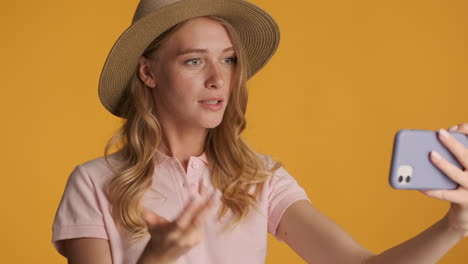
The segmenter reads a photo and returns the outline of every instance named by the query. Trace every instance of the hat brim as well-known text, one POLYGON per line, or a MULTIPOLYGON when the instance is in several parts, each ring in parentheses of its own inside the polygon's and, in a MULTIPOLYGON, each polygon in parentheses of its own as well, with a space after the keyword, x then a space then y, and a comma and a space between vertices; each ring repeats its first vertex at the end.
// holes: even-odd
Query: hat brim
POLYGON ((147 15, 130 26, 116 41, 107 58, 100 76, 98 92, 102 105, 113 114, 120 117, 118 106, 122 96, 137 68, 139 58, 150 43, 160 34, 175 25, 191 18, 211 15, 220 17, 228 21, 237 30, 248 59, 248 78, 252 77, 256 73, 268 62, 278 47, 280 35, 277 24, 270 15, 255 5, 242 0, 181 0, 161 8, 147 15))

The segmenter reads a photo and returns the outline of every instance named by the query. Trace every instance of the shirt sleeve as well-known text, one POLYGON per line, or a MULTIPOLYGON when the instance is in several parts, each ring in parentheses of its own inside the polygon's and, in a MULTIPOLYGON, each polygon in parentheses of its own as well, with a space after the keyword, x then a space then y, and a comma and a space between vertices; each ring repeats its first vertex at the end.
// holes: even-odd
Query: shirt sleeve
MULTIPOLYGON (((281 166, 270 178, 268 181, 268 188, 268 232, 275 236, 278 240, 282 241, 277 235, 276 231, 283 214, 290 205, 299 200, 308 200, 310 201, 305 191, 289 173, 281 166)), ((270 165, 268 167, 272 168, 274 163, 268 155, 267 157, 267 161, 270 165)))
POLYGON ((108 239, 104 224, 103 217, 97 198, 96 188, 86 171, 81 166, 77 166, 70 175, 68 180, 52 226, 53 231, 52 238, 52 242, 59 253, 63 254, 63 249, 59 240, 84 237, 88 237, 108 239))

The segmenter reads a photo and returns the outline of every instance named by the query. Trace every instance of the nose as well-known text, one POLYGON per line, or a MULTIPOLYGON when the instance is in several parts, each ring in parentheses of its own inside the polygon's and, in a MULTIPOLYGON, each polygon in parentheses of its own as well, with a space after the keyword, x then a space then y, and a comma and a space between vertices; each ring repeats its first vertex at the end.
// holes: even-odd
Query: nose
POLYGON ((205 87, 208 88, 213 88, 218 89, 223 87, 225 83, 225 79, 223 75, 222 69, 220 69, 220 66, 215 63, 211 63, 208 68, 207 73, 207 77, 205 81, 205 87))

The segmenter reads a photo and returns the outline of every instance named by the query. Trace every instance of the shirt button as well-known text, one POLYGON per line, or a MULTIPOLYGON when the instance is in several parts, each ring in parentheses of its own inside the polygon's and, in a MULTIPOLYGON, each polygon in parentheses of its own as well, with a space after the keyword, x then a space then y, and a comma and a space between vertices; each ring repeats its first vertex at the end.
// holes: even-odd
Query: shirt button
POLYGON ((192 164, 192 168, 196 168, 195 169, 199 167, 199 164, 195 162, 193 163, 192 164))

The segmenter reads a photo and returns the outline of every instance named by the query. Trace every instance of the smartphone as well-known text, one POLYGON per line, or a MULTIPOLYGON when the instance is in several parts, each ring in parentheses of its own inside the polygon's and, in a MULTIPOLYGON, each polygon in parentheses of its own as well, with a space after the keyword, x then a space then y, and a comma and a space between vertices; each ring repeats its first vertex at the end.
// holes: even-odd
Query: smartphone
MULTIPOLYGON (((454 165, 463 170, 463 168, 452 154, 443 145, 438 139, 437 132, 425 130, 412 130, 404 129, 397 132, 394 142, 389 182, 392 187, 396 189, 415 189, 419 190, 438 189, 456 189, 458 185, 437 168, 430 160, 430 152, 434 150, 454 165)), ((467 148, 468 142, 467 136, 461 133, 449 132, 451 134, 467 148)))

